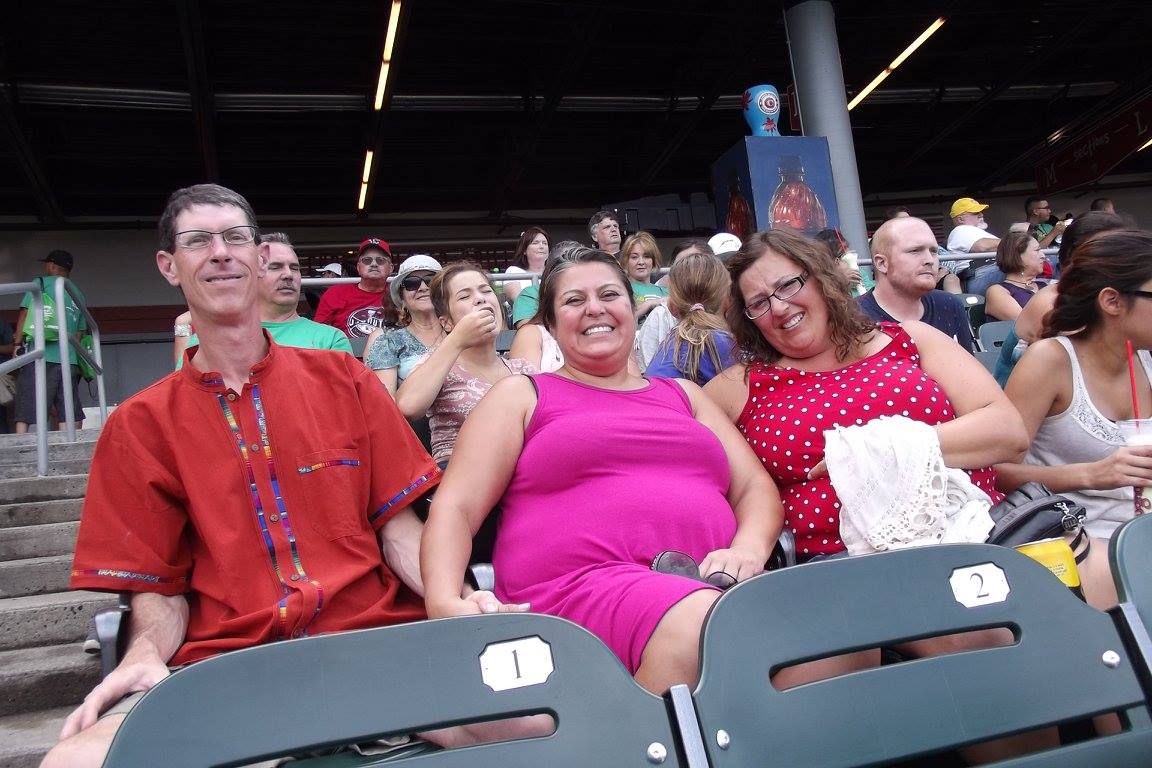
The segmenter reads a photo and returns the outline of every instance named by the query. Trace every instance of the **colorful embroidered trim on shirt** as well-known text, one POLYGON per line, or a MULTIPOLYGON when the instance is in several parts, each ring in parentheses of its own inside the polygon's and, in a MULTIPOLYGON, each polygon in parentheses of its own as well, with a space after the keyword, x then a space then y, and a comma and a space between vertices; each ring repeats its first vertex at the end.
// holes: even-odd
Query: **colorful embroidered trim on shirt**
MULTIPOLYGON (((287 601, 291 591, 285 581, 277 558, 274 544, 260 497, 251 458, 237 420, 225 396, 217 395, 228 424, 235 437, 248 474, 250 492, 261 533, 274 571, 279 582, 282 594, 278 607, 281 638, 288 638, 287 601)), ((295 572, 293 580, 308 580, 317 591, 317 606, 308 621, 309 625, 323 605, 323 591, 319 583, 308 578, 302 566, 277 479, 271 453, 262 403, 257 385, 252 385, 252 395, 259 428, 264 456, 269 472, 278 510, 280 524, 289 543, 295 572)))
POLYGON ((186 581, 186 577, 182 576, 176 577, 163 577, 156 575, 113 569, 73 569, 70 574, 74 577, 80 576, 116 578, 125 580, 159 584, 179 584, 186 581))
POLYGON ((314 464, 309 466, 298 467, 298 474, 307 474, 325 468, 337 466, 360 466, 361 461, 353 459, 333 459, 314 464))
POLYGON ((425 485, 431 480, 433 476, 427 474, 419 477, 410 485, 398 493, 377 510, 369 516, 369 520, 370 524, 375 522, 380 516, 386 513, 411 494, 417 489, 425 485))

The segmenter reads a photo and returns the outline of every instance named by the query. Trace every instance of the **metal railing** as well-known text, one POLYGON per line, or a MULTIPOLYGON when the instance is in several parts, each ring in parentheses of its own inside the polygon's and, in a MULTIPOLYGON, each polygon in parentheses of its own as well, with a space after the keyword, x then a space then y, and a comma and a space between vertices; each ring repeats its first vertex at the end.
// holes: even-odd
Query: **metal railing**
MULTIPOLYGON (((66 423, 66 437, 69 442, 76 441, 75 418, 76 405, 73 398, 72 377, 72 365, 64 362, 71 360, 68 352, 69 346, 92 368, 96 375, 101 424, 107 418, 107 412, 99 328, 75 286, 67 278, 58 278, 55 283, 55 302, 57 325, 63 320, 63 327, 57 340, 63 375, 67 375, 67 382, 62 382, 65 413, 61 415, 66 423), (92 355, 67 331, 67 307, 65 303, 65 290, 87 321, 93 340, 92 355)), ((48 473, 47 421, 48 415, 45 354, 46 347, 43 290, 41 280, 31 282, 0 284, 0 295, 29 293, 32 298, 33 348, 0 365, 0 375, 13 372, 29 364, 34 364, 37 450, 37 474, 45 477, 48 473)), ((23 328, 16 328, 14 334, 16 342, 22 341, 23 328)))

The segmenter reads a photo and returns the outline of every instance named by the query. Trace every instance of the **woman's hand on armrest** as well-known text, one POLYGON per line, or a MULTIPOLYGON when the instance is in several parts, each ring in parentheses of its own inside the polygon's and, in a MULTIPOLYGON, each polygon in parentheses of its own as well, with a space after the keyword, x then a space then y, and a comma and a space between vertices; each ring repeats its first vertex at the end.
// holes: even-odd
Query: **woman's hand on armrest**
POLYGON ((484 590, 470 592, 469 596, 443 601, 429 601, 426 605, 429 618, 443 618, 468 615, 503 613, 516 613, 529 611, 530 605, 526 603, 517 604, 509 603, 501 603, 492 592, 484 590))

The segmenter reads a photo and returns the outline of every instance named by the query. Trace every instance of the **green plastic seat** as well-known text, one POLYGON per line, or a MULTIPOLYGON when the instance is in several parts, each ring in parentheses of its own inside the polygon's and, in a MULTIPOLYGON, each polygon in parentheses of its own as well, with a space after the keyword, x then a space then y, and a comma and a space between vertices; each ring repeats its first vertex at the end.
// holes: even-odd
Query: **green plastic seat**
MULTIPOLYGON (((1124 619, 1131 630, 1134 647, 1139 650, 1147 661, 1146 667, 1152 664, 1152 588, 1152 514, 1143 514, 1122 525, 1112 536, 1109 547, 1110 562, 1120 604, 1113 612, 1124 619)), ((1152 691, 1152 675, 1145 678, 1147 687, 1152 691)))
POLYGON ((736 586, 719 598, 705 624, 700 684, 692 694, 712 768, 760 765, 853 768, 922 759, 986 740, 1119 710, 1129 730, 1001 763, 997 766, 1146 765, 1152 752, 1152 724, 1136 661, 1129 654, 1123 625, 1082 603, 1042 566, 1013 550, 986 545, 945 545, 813 563, 766 574, 736 586), (772 671, 801 662, 928 637, 998 626, 1011 627, 1018 638, 1015 645, 914 660, 778 691, 768 682, 772 671), (998 568, 1008 589, 998 589, 998 568))
MULTIPOLYGON (((506 766, 586 767, 590 765, 651 767, 650 754, 663 755, 662 767, 684 765, 665 702, 641 689, 607 647, 585 630, 562 619, 534 614, 503 614, 431 621, 280 642, 225 654, 182 669, 155 686, 126 718, 113 743, 105 765, 117 768, 162 765, 171 768, 235 765, 337 745, 362 742, 381 735, 413 733, 460 723, 540 713, 552 713, 558 725, 551 736, 430 752, 411 758, 423 768, 506 766)), ((313 764, 366 765, 364 758, 319 759, 313 764)), ((389 766, 410 762, 393 758, 389 766)))

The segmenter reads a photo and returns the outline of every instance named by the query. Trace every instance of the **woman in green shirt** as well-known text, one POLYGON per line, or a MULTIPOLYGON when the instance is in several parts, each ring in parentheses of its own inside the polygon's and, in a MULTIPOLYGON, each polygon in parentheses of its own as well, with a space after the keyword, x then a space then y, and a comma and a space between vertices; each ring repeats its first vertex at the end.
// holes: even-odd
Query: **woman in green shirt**
POLYGON ((628 275, 632 289, 636 299, 636 317, 639 322, 655 307, 665 304, 668 294, 667 290, 654 283, 653 274, 661 265, 661 253, 654 237, 648 232, 640 231, 626 239, 618 257, 621 265, 628 275))

